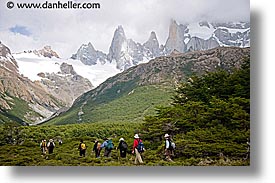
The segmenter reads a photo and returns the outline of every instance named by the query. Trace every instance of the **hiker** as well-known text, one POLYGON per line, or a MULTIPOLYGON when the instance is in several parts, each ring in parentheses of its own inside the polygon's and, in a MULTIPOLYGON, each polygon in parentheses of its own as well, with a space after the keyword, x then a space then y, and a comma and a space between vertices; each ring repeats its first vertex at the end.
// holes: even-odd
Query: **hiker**
POLYGON ((84 143, 82 139, 81 138, 80 143, 78 148, 80 152, 80 156, 84 156, 85 157, 86 148, 87 148, 86 144, 84 143))
POLYGON ((124 139, 122 138, 119 139, 119 144, 117 148, 118 149, 120 150, 120 157, 122 158, 126 158, 126 154, 127 152, 128 146, 124 139))
POLYGON ((100 142, 97 140, 95 140, 95 145, 94 143, 93 151, 95 152, 95 156, 96 158, 100 158, 100 153, 101 149, 100 145, 101 146, 100 142))
POLYGON ((136 165, 138 160, 140 164, 143 164, 143 159, 142 161, 141 153, 144 152, 145 148, 144 150, 144 146, 141 139, 139 138, 138 134, 135 134, 134 139, 132 154, 136 154, 134 165, 135 163, 136 165))
POLYGON ((47 144, 45 139, 41 141, 43 142, 40 143, 40 147, 43 154, 46 154, 47 148, 47 144))
POLYGON ((47 145, 49 155, 50 154, 54 153, 53 152, 53 150, 55 146, 53 139, 50 139, 47 145))
POLYGON ((171 160, 171 156, 172 156, 174 152, 173 153, 175 146, 175 145, 172 141, 169 134, 165 134, 164 136, 165 140, 165 150, 164 155, 165 153, 165 159, 168 161, 173 162, 172 158, 171 160))
POLYGON ((108 138, 110 139, 105 138, 104 140, 105 140, 101 146, 99 147, 102 148, 100 149, 105 148, 104 156, 107 157, 111 157, 111 152, 114 147, 114 143, 113 145, 112 139, 108 138))

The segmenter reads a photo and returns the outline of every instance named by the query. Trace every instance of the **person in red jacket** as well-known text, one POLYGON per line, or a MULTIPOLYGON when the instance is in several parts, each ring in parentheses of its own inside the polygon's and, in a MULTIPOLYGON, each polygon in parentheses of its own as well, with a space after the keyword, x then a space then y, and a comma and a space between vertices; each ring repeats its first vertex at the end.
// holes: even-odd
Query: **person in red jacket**
POLYGON ((139 137, 138 134, 135 134, 134 139, 135 137, 133 145, 132 154, 136 154, 135 160, 134 164, 135 163, 136 165, 138 160, 140 164, 143 164, 143 161, 141 156, 141 152, 138 151, 138 146, 139 142, 143 142, 142 141, 139 137))

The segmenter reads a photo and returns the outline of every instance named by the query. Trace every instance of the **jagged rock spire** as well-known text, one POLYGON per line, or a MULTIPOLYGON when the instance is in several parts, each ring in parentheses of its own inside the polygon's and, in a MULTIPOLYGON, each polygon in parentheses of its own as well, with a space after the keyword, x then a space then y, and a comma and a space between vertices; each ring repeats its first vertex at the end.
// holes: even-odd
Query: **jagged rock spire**
POLYGON ((148 49, 149 52, 147 53, 150 53, 152 58, 154 57, 158 57, 160 55, 160 51, 159 44, 156 34, 154 31, 152 31, 148 40, 149 41, 147 41, 142 45, 146 48, 144 49, 148 49))

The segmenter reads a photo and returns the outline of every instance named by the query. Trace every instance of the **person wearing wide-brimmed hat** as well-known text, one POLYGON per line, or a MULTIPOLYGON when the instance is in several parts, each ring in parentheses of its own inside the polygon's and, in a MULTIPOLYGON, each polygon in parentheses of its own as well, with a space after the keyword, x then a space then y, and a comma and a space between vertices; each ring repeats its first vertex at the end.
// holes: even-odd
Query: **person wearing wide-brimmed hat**
POLYGON ((171 139, 169 134, 165 134, 164 136, 165 140, 165 151, 164 153, 166 158, 164 158, 168 161, 172 161, 171 157, 172 153, 172 144, 171 139))
POLYGON ((142 152, 139 152, 137 148, 138 148, 139 142, 143 142, 142 141, 137 133, 136 135, 135 133, 134 140, 132 154, 135 154, 136 155, 135 160, 134 164, 135 163, 136 165, 138 160, 140 164, 143 164, 143 161, 141 155, 142 152))

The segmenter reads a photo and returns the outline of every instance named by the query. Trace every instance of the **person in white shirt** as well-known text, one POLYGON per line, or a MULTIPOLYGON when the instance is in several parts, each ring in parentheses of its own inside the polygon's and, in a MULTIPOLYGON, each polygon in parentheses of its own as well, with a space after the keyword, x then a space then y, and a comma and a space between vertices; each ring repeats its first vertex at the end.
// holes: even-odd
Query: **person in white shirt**
POLYGON ((173 160, 171 158, 172 150, 172 146, 171 142, 172 144, 170 137, 170 135, 169 134, 165 134, 164 139, 165 137, 165 153, 164 153, 166 157, 165 159, 168 161, 173 162, 173 160))

